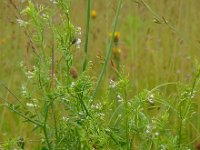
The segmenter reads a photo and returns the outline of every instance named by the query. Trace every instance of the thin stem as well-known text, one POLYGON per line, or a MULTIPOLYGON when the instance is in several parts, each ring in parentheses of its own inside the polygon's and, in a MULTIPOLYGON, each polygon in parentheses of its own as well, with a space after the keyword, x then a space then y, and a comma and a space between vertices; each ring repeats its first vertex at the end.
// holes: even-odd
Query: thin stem
POLYGON ((179 128, 178 135, 179 133, 178 144, 179 149, 180 147, 181 142, 182 130, 182 123, 183 119, 182 112, 181 106, 182 108, 182 103, 183 101, 180 102, 179 115, 180 120, 179 124, 179 128))
POLYGON ((192 85, 192 88, 190 94, 190 96, 192 99, 196 85, 200 76, 200 69, 199 69, 197 74, 196 75, 196 76, 192 85))
POLYGON ((54 88, 54 71, 55 73, 54 68, 54 59, 55 55, 54 48, 54 33, 52 33, 52 65, 51 76, 52 80, 51 78, 52 84, 51 82, 52 92, 54 88))
MULTIPOLYGON (((55 69, 55 50, 54 37, 54 33, 52 33, 52 76, 51 74, 52 78, 52 82, 51 84, 52 90, 52 94, 54 91, 54 83, 55 69)), ((51 105, 52 113, 52 117, 54 126, 55 138, 58 139, 57 131, 56 116, 54 105, 54 100, 52 99, 51 105)))
POLYGON ((82 91, 80 97, 78 94, 78 97, 80 101, 81 105, 83 108, 81 109, 85 110, 86 114, 86 115, 91 117, 91 116, 86 106, 86 105, 83 100, 83 93, 82 91))
POLYGON ((47 122, 48 115, 49 109, 49 105, 46 101, 46 103, 45 106, 46 104, 45 109, 45 115, 44 113, 45 118, 44 119, 43 130, 45 137, 49 150, 51 149, 51 146, 47 132, 46 126, 47 122))
POLYGON ((18 98, 7 86, 0 81, 0 85, 1 85, 15 98, 25 109, 26 107, 25 106, 18 98))
POLYGON ((88 45, 89 34, 90 24, 90 0, 88 0, 87 13, 87 19, 86 30, 85 45, 84 52, 85 50, 85 57, 83 65, 83 72, 86 68, 87 64, 87 59, 88 45))
POLYGON ((117 9, 117 13, 114 21, 114 28, 112 33, 112 37, 109 44, 105 58, 105 59, 102 69, 98 78, 96 86, 93 94, 93 98, 95 98, 99 87, 104 74, 106 69, 106 67, 108 63, 108 61, 110 57, 113 43, 114 33, 115 33, 118 21, 118 20, 122 6, 123 0, 119 0, 119 4, 117 9))
POLYGON ((56 116, 54 105, 54 100, 52 100, 51 105, 52 112, 52 116, 54 127, 54 133, 55 131, 54 135, 55 133, 55 138, 58 139, 57 129, 56 116))
MULTIPOLYGON (((131 146, 129 142, 130 142, 129 133, 129 115, 126 115, 126 119, 125 117, 126 123, 126 134, 127 144, 128 142, 127 146, 127 150, 129 150, 131 146)), ((125 105, 124 104, 125 108, 125 113, 128 114, 128 104, 127 93, 126 88, 127 90, 127 86, 126 86, 124 91, 124 95, 125 105)))

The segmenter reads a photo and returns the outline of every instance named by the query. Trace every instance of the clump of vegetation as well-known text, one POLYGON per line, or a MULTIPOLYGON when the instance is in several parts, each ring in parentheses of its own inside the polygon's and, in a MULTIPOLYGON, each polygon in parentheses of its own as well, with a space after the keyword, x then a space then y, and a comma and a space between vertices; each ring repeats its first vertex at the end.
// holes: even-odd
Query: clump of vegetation
MULTIPOLYGON (((113 28, 103 64, 99 76, 95 76, 93 72, 94 68, 94 63, 88 60, 88 53, 90 53, 88 46, 89 41, 90 17, 95 19, 97 15, 95 11, 90 12, 90 0, 88 0, 84 54, 83 63, 79 60, 75 60, 73 56, 76 50, 81 48, 81 28, 73 24, 70 18, 70 0, 52 0, 48 6, 35 4, 30 0, 27 6, 21 11, 17 21, 24 31, 28 42, 32 50, 32 54, 28 64, 25 62, 21 62, 21 66, 27 81, 22 83, 21 92, 17 96, 1 82, 0 85, 10 92, 16 101, 12 102, 5 98, 0 98, 4 101, 4 106, 8 108, 27 122, 33 124, 33 132, 38 133, 38 143, 32 148, 45 149, 96 149, 158 149, 162 150, 173 149, 195 149, 194 145, 199 135, 196 123, 198 119, 198 108, 195 100, 198 96, 198 87, 200 79, 200 68, 197 62, 192 84, 184 84, 180 82, 170 82, 159 85, 152 89, 144 89, 134 96, 130 83, 129 78, 121 62, 121 50, 119 46, 120 31, 116 31, 118 20, 122 6, 124 0, 119 1, 113 28), (101 84, 111 57, 112 70, 115 74, 115 79, 105 79, 105 83, 101 84), (164 91, 169 87, 173 87, 174 91, 169 95, 164 91), (76 63, 82 63, 82 68, 78 69, 73 65, 76 63)), ((1 145, 2 149, 26 149, 28 142, 24 137, 8 140, 1 145)))

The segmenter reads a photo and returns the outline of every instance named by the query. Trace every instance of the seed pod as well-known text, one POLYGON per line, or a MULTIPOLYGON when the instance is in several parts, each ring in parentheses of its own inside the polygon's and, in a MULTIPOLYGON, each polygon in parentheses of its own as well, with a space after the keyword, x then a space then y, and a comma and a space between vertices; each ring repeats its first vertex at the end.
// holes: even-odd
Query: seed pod
POLYGON ((71 41, 72 46, 73 45, 77 42, 77 38, 72 38, 71 41))
POLYGON ((76 79, 78 77, 78 73, 76 68, 74 67, 73 66, 70 70, 70 74, 72 77, 72 78, 76 79))

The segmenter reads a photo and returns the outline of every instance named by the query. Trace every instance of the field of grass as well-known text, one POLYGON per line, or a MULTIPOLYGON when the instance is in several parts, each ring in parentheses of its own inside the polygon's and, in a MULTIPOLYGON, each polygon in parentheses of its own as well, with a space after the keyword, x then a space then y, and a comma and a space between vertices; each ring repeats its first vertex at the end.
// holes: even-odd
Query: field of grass
POLYGON ((162 0, 93 0, 17 0, 2 0, 0 4, 0 137, 0 150, 53 149, 77 150, 81 149, 92 150, 155 150, 200 150, 200 111, 199 107, 200 99, 199 92, 200 70, 200 30, 199 26, 200 22, 199 0, 176 0, 172 1, 162 0))

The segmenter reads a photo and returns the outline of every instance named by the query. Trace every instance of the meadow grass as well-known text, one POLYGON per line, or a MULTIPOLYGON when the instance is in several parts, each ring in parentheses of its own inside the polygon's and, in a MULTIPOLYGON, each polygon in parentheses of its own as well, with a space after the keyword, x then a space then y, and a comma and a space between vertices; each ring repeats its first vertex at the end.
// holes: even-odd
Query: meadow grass
POLYGON ((199 121, 198 95, 200 71, 199 59, 198 20, 198 1, 159 1, 153 0, 149 1, 141 0, 134 1, 130 0, 92 1, 64 0, 15 2, 11 0, 0 3, 0 9, 3 14, 0 19, 1 23, 0 46, 1 50, 0 85, 1 110, 0 137, 0 149, 137 149, 186 149, 199 149, 200 128, 199 121))

